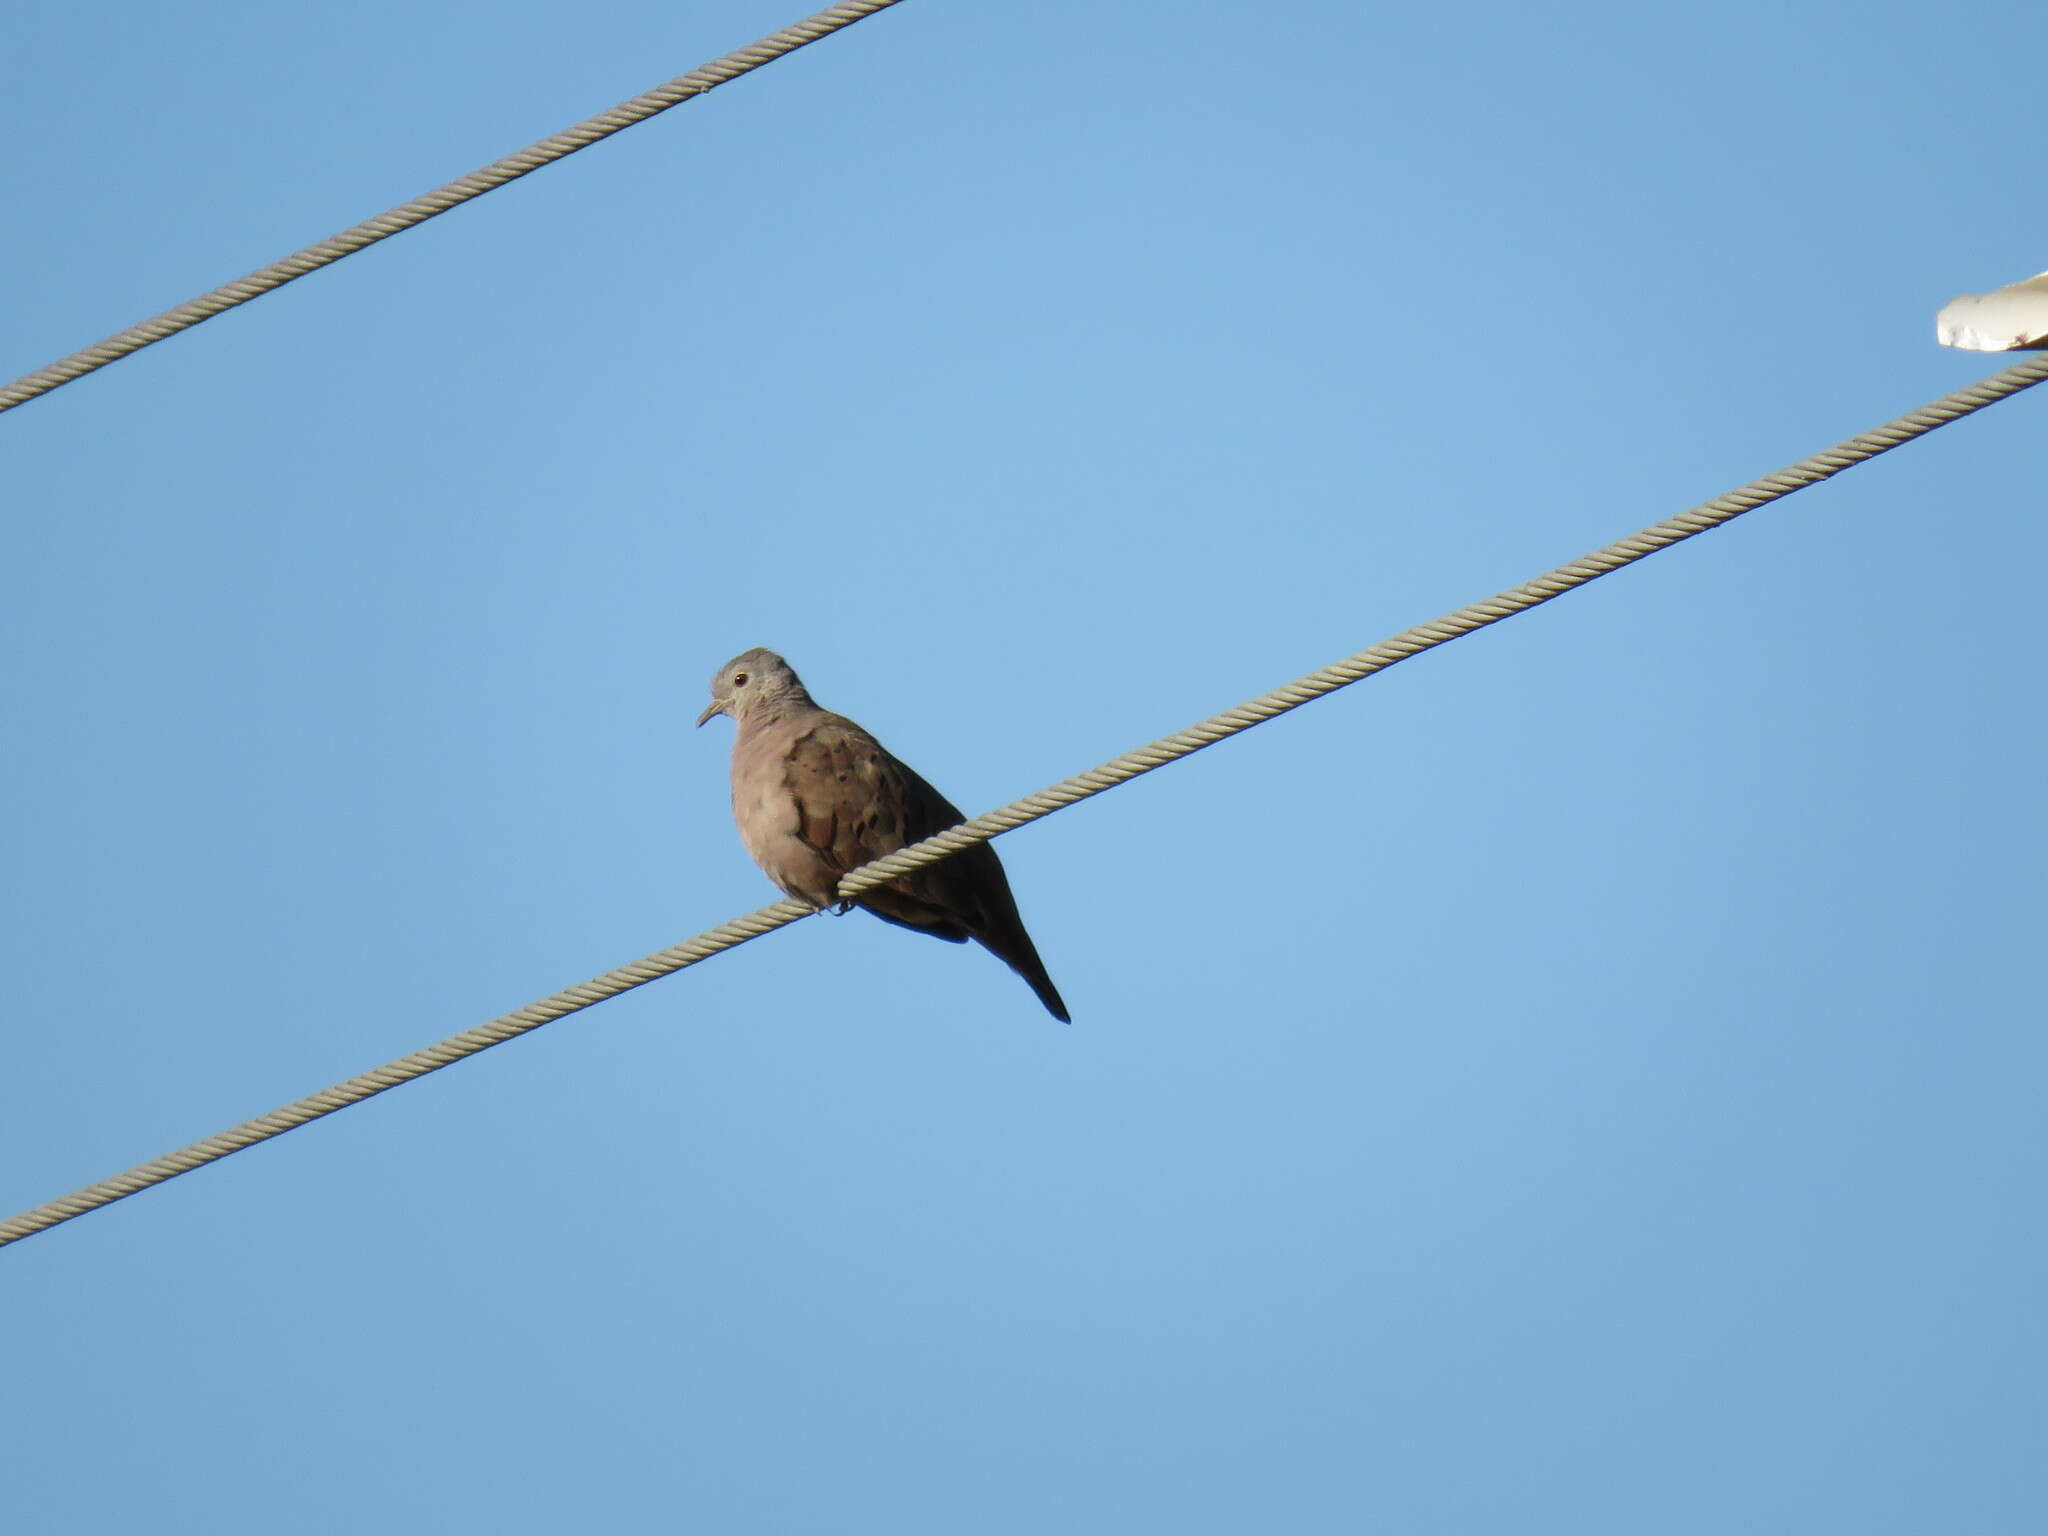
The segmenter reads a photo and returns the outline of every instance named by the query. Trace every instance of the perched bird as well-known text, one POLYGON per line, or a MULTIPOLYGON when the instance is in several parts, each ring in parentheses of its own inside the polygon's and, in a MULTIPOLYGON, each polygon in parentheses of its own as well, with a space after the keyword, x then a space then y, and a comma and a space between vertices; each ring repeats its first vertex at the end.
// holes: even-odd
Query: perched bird
MULTIPOLYGON (((855 722, 819 707, 782 656, 756 647, 727 662, 711 679, 711 703, 697 719, 700 727, 717 714, 731 715, 737 727, 731 767, 733 811, 743 843, 756 864, 787 894, 821 908, 835 903, 840 879, 857 868, 965 821, 951 803, 855 722)), ((853 902, 888 922, 958 944, 972 937, 1022 977, 1055 1019, 1071 1020, 1024 926, 996 852, 986 841, 858 896, 853 902)))
POLYGON ((1982 295, 1963 295, 1951 301, 1937 316, 1937 340, 1945 346, 1981 351, 2034 350, 2048 348, 2048 271, 1982 295))

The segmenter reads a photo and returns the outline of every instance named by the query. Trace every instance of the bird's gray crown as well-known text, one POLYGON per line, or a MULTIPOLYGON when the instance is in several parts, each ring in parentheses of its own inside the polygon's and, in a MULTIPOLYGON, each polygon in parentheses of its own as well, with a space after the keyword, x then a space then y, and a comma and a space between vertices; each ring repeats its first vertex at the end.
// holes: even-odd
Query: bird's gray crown
POLYGON ((795 672, 783 658, 773 651, 757 647, 732 658, 714 674, 709 687, 714 711, 736 716, 789 703, 811 703, 809 695, 795 672))

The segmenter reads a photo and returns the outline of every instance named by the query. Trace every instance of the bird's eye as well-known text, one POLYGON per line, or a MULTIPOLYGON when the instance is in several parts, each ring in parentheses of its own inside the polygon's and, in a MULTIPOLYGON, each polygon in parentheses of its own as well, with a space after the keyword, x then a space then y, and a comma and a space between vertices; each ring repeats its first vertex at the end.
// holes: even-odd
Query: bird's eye
POLYGON ((733 681, 735 687, 744 686, 748 681, 748 674, 742 672, 735 675, 733 681))

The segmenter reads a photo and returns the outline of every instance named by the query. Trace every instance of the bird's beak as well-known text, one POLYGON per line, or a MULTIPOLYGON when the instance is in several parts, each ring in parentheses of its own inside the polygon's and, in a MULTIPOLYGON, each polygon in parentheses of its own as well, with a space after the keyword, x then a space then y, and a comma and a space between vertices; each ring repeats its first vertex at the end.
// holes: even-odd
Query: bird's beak
POLYGON ((696 725, 700 728, 709 722, 713 717, 727 712, 726 701, 715 699, 697 718, 696 725))

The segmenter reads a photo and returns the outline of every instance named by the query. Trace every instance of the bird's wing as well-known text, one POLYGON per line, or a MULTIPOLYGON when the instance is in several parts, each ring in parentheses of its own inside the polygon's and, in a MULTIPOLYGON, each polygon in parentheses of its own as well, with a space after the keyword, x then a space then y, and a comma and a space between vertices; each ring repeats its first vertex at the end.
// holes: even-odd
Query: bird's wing
POLYGON ((797 835, 843 874, 902 847, 905 841, 905 805, 901 787, 889 772, 887 755, 867 732, 841 718, 827 715, 791 744, 786 760, 787 783, 797 808, 797 835))
MULTIPOLYGON (((867 731, 843 717, 828 715, 792 743, 787 758, 787 783, 797 810, 797 836, 842 875, 965 819, 932 787, 886 751, 867 731)), ((972 923, 970 915, 949 911, 940 886, 924 878, 935 871, 923 871, 862 896, 861 904, 886 919, 956 942, 964 940, 972 923)))
MULTIPOLYGON (((865 730, 845 718, 828 714, 795 738, 787 753, 787 784, 797 809, 797 836, 841 875, 956 825, 965 819, 957 808, 913 770, 882 748, 865 730)), ((984 842, 860 895, 858 905, 889 922, 957 944, 973 937, 1024 978, 1054 1017, 1066 1022, 1070 1016, 1021 922, 996 850, 984 842)))

